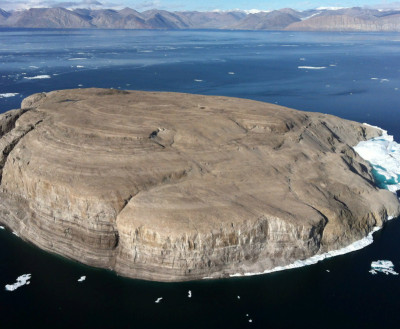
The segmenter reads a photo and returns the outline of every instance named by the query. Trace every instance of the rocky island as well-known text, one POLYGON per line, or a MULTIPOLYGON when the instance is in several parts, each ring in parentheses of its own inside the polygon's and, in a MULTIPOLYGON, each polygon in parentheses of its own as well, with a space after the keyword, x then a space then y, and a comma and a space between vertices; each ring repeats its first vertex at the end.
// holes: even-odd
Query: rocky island
POLYGON ((366 236, 374 226, 381 226, 389 216, 398 216, 400 212, 399 202, 394 193, 376 187, 370 165, 357 155, 352 147, 359 142, 380 135, 379 129, 324 114, 298 111, 271 104, 242 99, 172 93, 128 91, 101 89, 78 89, 36 94, 25 99, 19 109, 2 114, 0 118, 1 177, 0 194, 0 222, 23 238, 44 249, 90 265, 110 269, 123 276, 158 281, 179 281, 213 277, 225 277, 236 273, 259 272, 342 247, 366 236))

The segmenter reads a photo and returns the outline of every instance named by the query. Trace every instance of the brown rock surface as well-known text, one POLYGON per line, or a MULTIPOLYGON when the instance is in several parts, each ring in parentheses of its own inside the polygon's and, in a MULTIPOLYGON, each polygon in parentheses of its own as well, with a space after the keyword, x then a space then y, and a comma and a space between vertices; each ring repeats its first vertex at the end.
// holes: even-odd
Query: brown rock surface
POLYGON ((42 248, 91 265, 112 269, 123 276, 162 281, 192 280, 208 276, 218 277, 241 272, 261 271, 344 246, 367 235, 375 225, 382 225, 388 215, 397 216, 400 212, 399 202, 392 193, 375 187, 369 165, 350 148, 360 141, 380 134, 376 129, 329 115, 296 111, 271 104, 232 98, 183 94, 108 90, 102 89, 79 89, 36 94, 23 101, 21 110, 2 114, 0 118, 2 158, 0 221, 26 239, 42 248))

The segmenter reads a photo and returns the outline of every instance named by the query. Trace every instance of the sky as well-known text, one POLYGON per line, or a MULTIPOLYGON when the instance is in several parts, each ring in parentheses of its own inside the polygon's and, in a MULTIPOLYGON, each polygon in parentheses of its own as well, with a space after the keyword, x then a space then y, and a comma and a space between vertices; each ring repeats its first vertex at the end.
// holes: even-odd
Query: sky
POLYGON ((298 10, 313 9, 323 7, 353 7, 357 6, 381 9, 400 9, 400 2, 395 2, 380 0, 299 0, 266 0, 262 1, 258 0, 169 0, 0 0, 0 8, 7 10, 11 10, 46 7, 63 7, 72 9, 77 8, 88 8, 97 9, 106 8, 121 9, 125 7, 129 7, 141 11, 157 8, 172 11, 196 10, 201 11, 224 10, 231 10, 235 9, 248 10, 254 9, 263 10, 271 10, 289 7, 298 10))

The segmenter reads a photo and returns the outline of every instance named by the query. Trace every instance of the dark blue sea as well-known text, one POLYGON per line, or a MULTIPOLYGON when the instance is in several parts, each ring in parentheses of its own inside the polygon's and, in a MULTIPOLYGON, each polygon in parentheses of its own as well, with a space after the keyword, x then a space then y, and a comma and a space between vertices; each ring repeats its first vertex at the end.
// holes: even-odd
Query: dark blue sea
MULTIPOLYGON (((301 110, 322 112, 383 127, 400 142, 400 33, 323 33, 212 31, 43 30, 13 29, 0 29, 0 112, 19 107, 21 100, 32 93, 70 88, 104 87, 108 88, 183 92, 210 95, 231 96, 275 103, 301 110)), ((122 278, 109 271, 91 268, 42 251, 5 230, 0 230, 0 329, 35 328, 133 328, 207 328, 400 328, 400 275, 370 274, 372 260, 391 260, 395 270, 400 272, 400 220, 394 219, 374 235, 374 243, 359 251, 329 259, 311 266, 259 276, 180 283, 158 283, 122 278), (31 283, 11 292, 4 289, 6 284, 14 283, 17 277, 31 272, 31 283), (76 282, 82 276, 87 276, 84 282, 76 282), (164 298, 158 303, 154 302, 160 297, 164 298)))

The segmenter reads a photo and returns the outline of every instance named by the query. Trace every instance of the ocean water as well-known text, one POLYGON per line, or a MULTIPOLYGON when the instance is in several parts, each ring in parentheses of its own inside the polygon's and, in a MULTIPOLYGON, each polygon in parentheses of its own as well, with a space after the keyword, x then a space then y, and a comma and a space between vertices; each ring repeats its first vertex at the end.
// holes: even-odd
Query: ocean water
MULTIPOLYGON (((140 31, 0 29, 0 112, 19 107, 21 99, 33 93, 68 88, 93 87, 184 92, 238 97, 270 102, 303 110, 327 113, 381 127, 400 142, 400 36, 396 33, 314 33, 215 31, 140 31)), ((293 328, 397 328, 400 320, 400 276, 381 273, 371 274, 371 263, 378 260, 391 260, 394 271, 400 272, 400 220, 394 219, 374 235, 374 243, 359 251, 328 259, 314 265, 259 276, 178 283, 158 283, 122 278, 109 271, 91 268, 42 251, 7 231, 0 228, 0 328, 293 328), (17 283, 19 287, 12 291, 6 290, 6 285, 17 283)))

